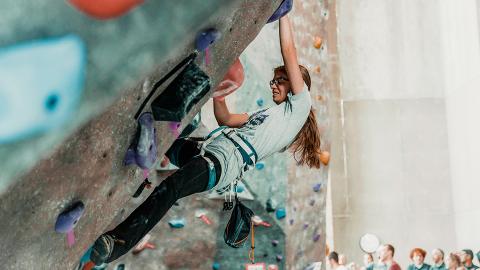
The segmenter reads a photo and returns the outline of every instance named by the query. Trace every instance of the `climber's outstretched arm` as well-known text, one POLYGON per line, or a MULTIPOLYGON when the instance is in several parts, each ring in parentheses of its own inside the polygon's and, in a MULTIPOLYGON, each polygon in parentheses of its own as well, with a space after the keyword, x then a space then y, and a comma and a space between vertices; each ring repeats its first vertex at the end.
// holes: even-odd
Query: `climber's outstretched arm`
POLYGON ((286 67, 287 73, 292 89, 293 95, 297 94, 301 92, 304 86, 304 81, 299 67, 295 44, 294 40, 293 31, 288 15, 284 15, 279 21, 280 24, 279 29, 281 51, 285 67, 286 67))
POLYGON ((224 99, 223 98, 221 99, 215 99, 213 100, 214 106, 214 112, 217 123, 221 126, 227 126, 233 128, 241 127, 241 126, 247 122, 249 117, 246 113, 240 114, 233 114, 229 112, 228 108, 224 99))

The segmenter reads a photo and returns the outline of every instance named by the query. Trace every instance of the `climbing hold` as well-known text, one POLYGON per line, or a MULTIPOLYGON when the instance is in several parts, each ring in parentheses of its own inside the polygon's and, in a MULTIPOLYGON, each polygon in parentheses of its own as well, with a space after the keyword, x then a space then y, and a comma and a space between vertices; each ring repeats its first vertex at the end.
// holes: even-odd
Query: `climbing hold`
POLYGON ((70 4, 80 11, 94 18, 102 20, 110 19, 118 17, 123 15, 143 2, 143 0, 94 0, 96 1, 88 0, 69 0, 70 4))
POLYGON ((201 114, 200 112, 196 114, 192 121, 188 126, 183 129, 182 133, 177 137, 182 138, 183 138, 187 137, 196 130, 199 126, 201 122, 201 114))
POLYGON ((269 263, 267 270, 278 270, 279 269, 278 265, 270 264, 269 263))
POLYGON ((270 198, 268 200, 267 198, 266 205, 266 211, 269 212, 274 212, 276 207, 275 204, 274 200, 270 198))
POLYGON ((219 270, 220 268, 220 264, 218 262, 214 262, 212 265, 212 269, 215 270, 219 270))
POLYGON ((268 257, 268 253, 264 253, 263 256, 264 258, 268 257))
POLYGON ((197 35, 195 43, 196 47, 197 50, 201 52, 205 51, 205 59, 206 65, 209 65, 210 59, 209 61, 210 57, 209 46, 219 39, 221 37, 221 33, 217 30, 213 28, 211 28, 201 32, 197 35))
POLYGON ((180 128, 181 124, 180 122, 170 122, 169 125, 170 130, 172 131, 176 139, 177 138, 181 135, 180 134, 178 130, 180 128))
POLYGON ((135 198, 139 197, 145 188, 150 189, 152 184, 148 179, 149 178, 146 178, 137 189, 135 193, 134 193, 132 197, 135 198))
POLYGON ((194 63, 192 61, 152 103, 151 106, 152 112, 155 120, 160 121, 167 121, 180 122, 186 116, 193 106, 199 102, 208 92, 210 88, 210 78, 194 63))
POLYGON ((124 161, 125 165, 135 164, 141 168, 147 170, 151 168, 155 164, 157 157, 157 152, 156 129, 154 128, 154 124, 153 115, 150 113, 143 113, 138 120, 138 124, 136 133, 132 143, 128 149, 124 161))
POLYGON ((168 224, 169 224, 171 228, 183 228, 185 225, 185 220, 183 219, 173 219, 168 222, 168 224))
POLYGON ((272 240, 272 244, 275 248, 279 243, 279 241, 277 240, 272 240))
POLYGON ((276 215, 277 219, 281 219, 285 218, 286 214, 286 212, 285 208, 278 208, 276 211, 276 215))
POLYGON ((220 100, 237 90, 243 83, 244 79, 244 71, 243 66, 238 57, 225 75, 220 83, 215 90, 213 97, 214 99, 218 99, 220 100))
POLYGON ((257 226, 272 227, 270 226, 272 225, 267 222, 262 220, 262 218, 256 215, 252 216, 252 221, 256 227, 257 226))
POLYGON ((267 23, 270 23, 275 21, 279 19, 285 15, 289 12, 290 12, 293 6, 293 0, 284 0, 274 13, 268 20, 267 23))
POLYGON ((304 223, 303 228, 304 230, 308 228, 309 224, 308 223, 304 223))
POLYGON ((322 43, 323 41, 321 37, 317 36, 314 39, 314 46, 316 49, 320 49, 322 45, 322 43))
POLYGON ((315 73, 319 74, 321 71, 321 67, 320 66, 316 66, 314 70, 315 73))
POLYGON ((297 210, 297 208, 295 207, 293 207, 293 211, 296 212, 297 210))
POLYGON ((330 157, 330 153, 327 151, 322 151, 320 155, 320 159, 322 163, 326 166, 329 164, 330 157))
POLYGON ((276 260, 279 262, 283 260, 283 256, 279 254, 276 255, 276 260))
POLYGON ((316 95, 315 98, 317 101, 323 101, 326 99, 321 95, 316 95))
POLYGON ((319 192, 321 189, 321 183, 316 183, 318 184, 315 184, 312 188, 314 192, 319 192))
POLYGON ((196 210, 195 216, 198 218, 200 218, 205 224, 209 225, 213 224, 212 223, 208 218, 206 215, 206 210, 200 209, 201 210, 196 210))
POLYGON ((151 235, 150 234, 146 234, 139 242, 134 248, 132 252, 133 255, 137 255, 146 249, 155 249, 155 245, 148 241, 151 239, 151 235))
POLYGON ((125 270, 125 264, 120 264, 116 266, 115 270, 125 270))
POLYGON ((313 241, 316 242, 320 239, 320 234, 315 234, 313 237, 313 241))
POLYGON ((45 132, 61 125, 67 121, 76 110, 83 90, 86 59, 85 43, 77 35, 68 35, 63 37, 31 41, 6 47, 0 48, 0 143, 7 143, 26 138, 33 135, 45 132))
POLYGON ((221 37, 221 33, 217 30, 214 28, 210 28, 208 29, 203 31, 197 34, 196 41, 195 40, 196 49, 201 52, 205 51, 207 48, 221 37))
POLYGON ((309 206, 314 206, 315 202, 314 198, 313 200, 312 198, 309 203, 311 205, 309 206))
POLYGON ((263 162, 257 162, 259 163, 255 164, 255 168, 258 170, 260 170, 264 169, 265 165, 263 162))
POLYGON ((259 107, 260 105, 260 107, 264 105, 264 101, 263 98, 258 98, 256 102, 259 107))
POLYGON ((79 220, 83 214, 85 207, 83 202, 79 201, 70 206, 70 207, 59 215, 56 222, 55 227, 55 231, 61 233, 67 233, 67 242, 69 247, 73 246, 75 240, 73 230, 77 224, 79 220))
POLYGON ((294 223, 294 219, 290 219, 289 222, 290 225, 293 225, 294 223))

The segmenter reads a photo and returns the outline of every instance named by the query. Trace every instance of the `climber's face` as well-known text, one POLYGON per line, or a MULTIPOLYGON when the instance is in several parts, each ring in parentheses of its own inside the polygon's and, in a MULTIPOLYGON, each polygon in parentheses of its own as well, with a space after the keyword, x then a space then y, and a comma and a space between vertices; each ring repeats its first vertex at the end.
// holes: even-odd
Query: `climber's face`
POLYGON ((278 71, 274 73, 274 77, 270 82, 270 86, 272 93, 272 97, 273 101, 277 104, 279 104, 286 100, 288 92, 290 91, 290 83, 289 81, 286 73, 282 71, 278 71))

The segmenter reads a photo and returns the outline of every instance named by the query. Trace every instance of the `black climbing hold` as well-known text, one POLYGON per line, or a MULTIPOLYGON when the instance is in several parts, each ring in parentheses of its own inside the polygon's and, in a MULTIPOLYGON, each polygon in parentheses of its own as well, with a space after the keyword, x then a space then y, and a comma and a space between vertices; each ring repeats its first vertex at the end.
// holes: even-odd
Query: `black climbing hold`
POLYGON ((269 212, 274 212, 275 210, 275 206, 274 202, 270 197, 268 200, 267 198, 266 205, 266 211, 269 212))
POLYGON ((191 123, 186 127, 185 128, 179 136, 179 138, 183 138, 187 137, 197 129, 201 122, 201 113, 198 113, 193 119, 191 123))
POLYGON ((133 198, 136 198, 140 196, 143 191, 146 187, 149 188, 150 188, 152 183, 148 180, 148 178, 144 180, 137 189, 135 193, 133 194, 133 198))
POLYGON ((155 120, 160 121, 167 121, 180 122, 187 115, 191 108, 203 98, 207 94, 210 89, 210 78, 194 63, 190 63, 156 99, 151 103, 152 112, 155 120))

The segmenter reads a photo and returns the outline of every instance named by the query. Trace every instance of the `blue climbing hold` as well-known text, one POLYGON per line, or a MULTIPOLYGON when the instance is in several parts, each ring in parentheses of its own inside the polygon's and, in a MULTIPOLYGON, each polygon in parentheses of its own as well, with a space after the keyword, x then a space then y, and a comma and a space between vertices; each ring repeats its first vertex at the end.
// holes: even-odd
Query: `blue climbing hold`
POLYGON ((257 170, 263 170, 265 166, 266 165, 262 162, 260 162, 256 164, 255 167, 257 170))
POLYGON ((7 143, 26 138, 33 135, 43 133, 59 126, 66 122, 76 110, 83 90, 86 60, 86 50, 84 42, 77 36, 72 34, 63 37, 31 41, 6 47, 0 49, 0 143, 7 143))
POLYGON ((212 269, 215 270, 219 270, 220 268, 220 264, 218 262, 214 262, 212 266, 212 269))
POLYGON ((264 105, 264 101, 263 98, 258 98, 256 102, 259 107, 260 105, 260 107, 264 105))
POLYGON ((174 219, 172 220, 171 220, 167 223, 169 224, 171 228, 183 228, 185 225, 185 220, 183 219, 174 219))
POLYGON ((319 192, 321 189, 321 183, 318 183, 316 184, 312 187, 314 192, 319 192))
POLYGON ((195 45, 196 45, 196 49, 201 52, 205 51, 207 48, 221 37, 221 33, 217 30, 213 28, 211 28, 201 32, 197 35, 195 45))
POLYGON ((79 201, 75 203, 65 211, 60 214, 57 219, 55 226, 55 231, 59 232, 60 233, 67 233, 73 230, 76 225, 77 225, 79 220, 84 212, 85 207, 83 203, 84 202, 79 201))
POLYGON ((286 214, 286 212, 285 208, 278 208, 276 211, 276 215, 277 219, 281 219, 285 218, 286 214))
POLYGON ((289 12, 290 12, 293 6, 293 0, 284 0, 277 10, 274 13, 268 20, 267 23, 270 23, 275 21, 279 19, 285 15, 289 12))

